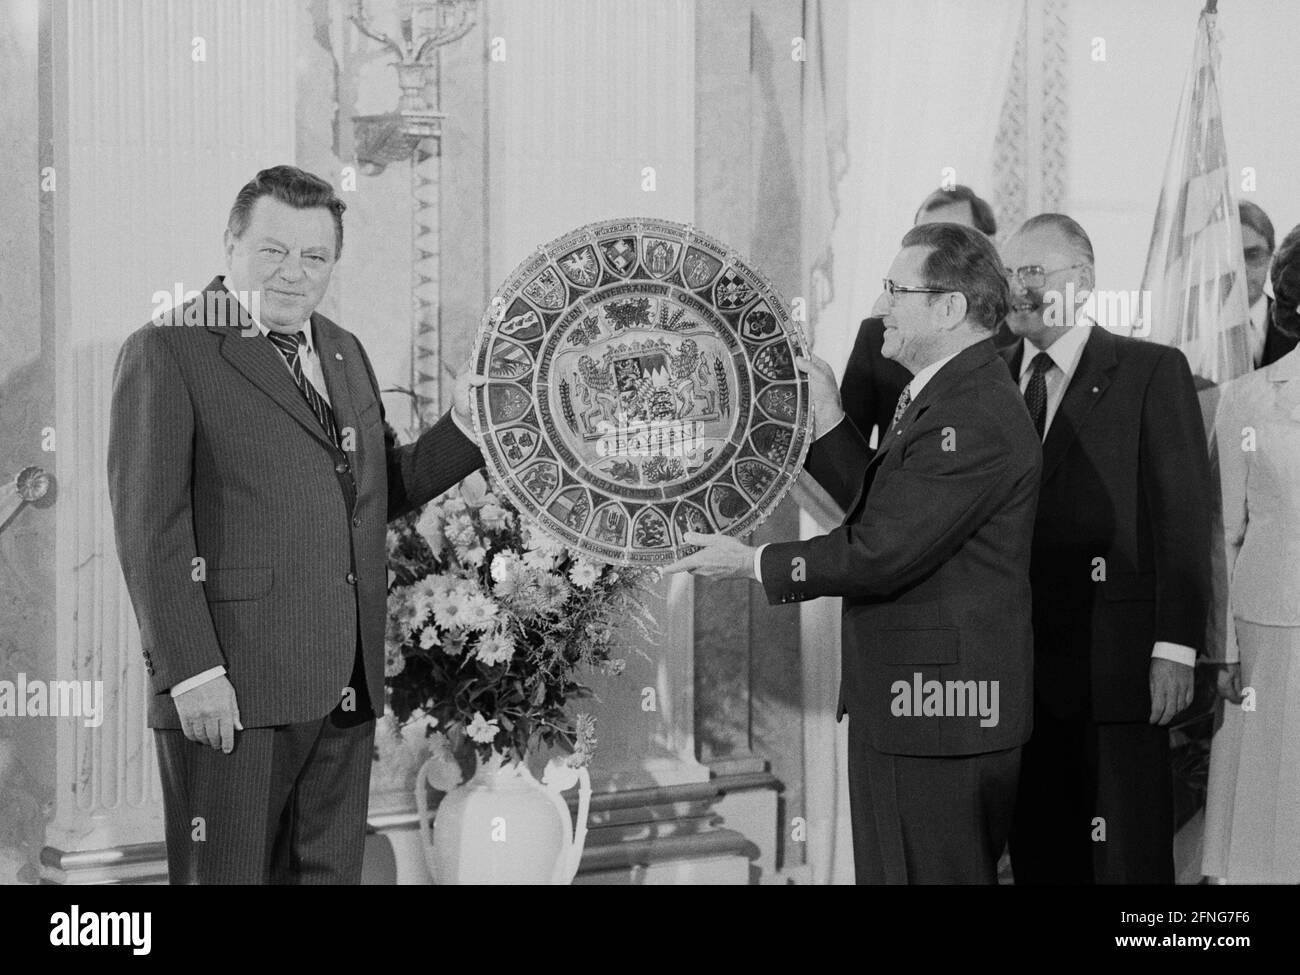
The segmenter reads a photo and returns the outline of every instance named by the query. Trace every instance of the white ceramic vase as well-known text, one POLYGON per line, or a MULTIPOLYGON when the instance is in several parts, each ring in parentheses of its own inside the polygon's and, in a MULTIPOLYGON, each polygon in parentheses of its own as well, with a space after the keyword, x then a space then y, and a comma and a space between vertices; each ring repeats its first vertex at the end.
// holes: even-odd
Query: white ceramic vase
POLYGON ((435 884, 571 884, 584 849, 591 788, 587 768, 572 769, 553 759, 548 765, 542 785, 524 763, 512 764, 495 752, 487 761, 480 761, 473 778, 449 791, 439 806, 430 838, 428 825, 427 790, 431 761, 424 764, 417 775, 415 792, 426 859, 435 884), (579 785, 579 803, 576 832, 562 790, 579 785))

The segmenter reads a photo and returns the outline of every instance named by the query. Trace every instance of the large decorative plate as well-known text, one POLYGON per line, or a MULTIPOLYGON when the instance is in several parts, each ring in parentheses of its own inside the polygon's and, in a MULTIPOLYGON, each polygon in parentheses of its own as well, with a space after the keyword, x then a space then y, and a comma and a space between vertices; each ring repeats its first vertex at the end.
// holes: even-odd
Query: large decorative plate
POLYGON ((619 564, 662 565, 694 550, 681 539, 687 530, 744 536, 769 514, 799 474, 810 438, 808 381, 792 360, 807 353, 806 342, 783 301, 766 279, 717 242, 685 225, 647 217, 590 224, 543 247, 513 272, 486 311, 473 353, 474 370, 489 380, 474 391, 473 418, 488 465, 514 504, 552 538, 595 560, 619 564))

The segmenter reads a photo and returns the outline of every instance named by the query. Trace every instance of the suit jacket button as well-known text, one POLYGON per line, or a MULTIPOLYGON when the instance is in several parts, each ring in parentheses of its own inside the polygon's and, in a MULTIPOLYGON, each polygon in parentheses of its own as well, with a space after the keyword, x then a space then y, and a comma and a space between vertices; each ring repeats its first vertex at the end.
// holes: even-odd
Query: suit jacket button
POLYGON ((335 468, 337 474, 342 475, 348 473, 349 469, 349 465, 345 460, 337 464, 335 468))
POLYGON ((359 516, 354 516, 352 520, 353 527, 360 527, 361 523, 361 520, 359 516))
POLYGON ((351 585, 355 585, 357 581, 356 573, 352 572, 349 572, 346 577, 346 582, 351 585))

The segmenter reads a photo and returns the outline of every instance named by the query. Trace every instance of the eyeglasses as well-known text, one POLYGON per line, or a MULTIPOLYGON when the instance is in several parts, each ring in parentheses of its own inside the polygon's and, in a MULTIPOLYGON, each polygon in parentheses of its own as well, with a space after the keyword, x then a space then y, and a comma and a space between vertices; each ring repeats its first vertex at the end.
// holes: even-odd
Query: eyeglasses
POLYGON ((1004 268, 1007 278, 1013 280, 1018 280, 1023 287, 1033 290, 1041 288, 1045 285, 1047 274, 1088 266, 1083 263, 1078 263, 1055 269, 1046 269, 1039 265, 1030 265, 1022 266, 1016 269, 1004 268))
POLYGON ((882 282, 885 291, 893 302, 896 295, 900 293, 914 293, 945 294, 950 293, 950 289, 942 289, 904 286, 898 284, 891 279, 885 277, 882 282))

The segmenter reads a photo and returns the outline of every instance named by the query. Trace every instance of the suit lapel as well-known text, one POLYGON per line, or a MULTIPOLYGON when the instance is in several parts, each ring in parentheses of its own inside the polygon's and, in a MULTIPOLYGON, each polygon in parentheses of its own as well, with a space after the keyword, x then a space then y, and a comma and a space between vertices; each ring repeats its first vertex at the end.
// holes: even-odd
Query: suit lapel
MULTIPOLYGON (((238 329, 204 322, 219 339, 221 356, 243 375, 261 389, 310 433, 327 446, 331 446, 329 438, 299 389, 279 352, 258 331, 246 336, 238 329)), ((219 277, 211 283, 207 290, 226 291, 219 277)))
POLYGON ((868 492, 881 462, 894 444, 904 438, 908 429, 924 412, 930 405, 943 397, 948 389, 963 376, 998 355, 990 338, 974 344, 959 353, 933 376, 925 386, 918 397, 910 403, 893 429, 887 431, 875 454, 867 465, 861 488, 846 513, 845 523, 851 521, 868 492))
POLYGON ((1078 365, 1048 430, 1043 447, 1042 482, 1046 483, 1077 437, 1079 431, 1111 382, 1111 375, 1117 363, 1114 337, 1101 326, 1080 326, 1090 328, 1078 365))

